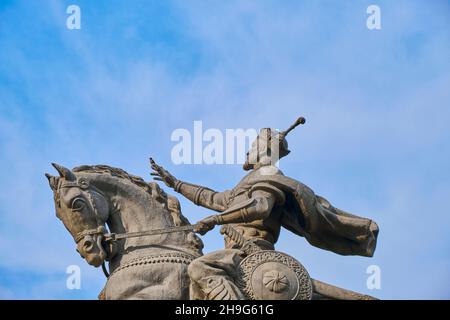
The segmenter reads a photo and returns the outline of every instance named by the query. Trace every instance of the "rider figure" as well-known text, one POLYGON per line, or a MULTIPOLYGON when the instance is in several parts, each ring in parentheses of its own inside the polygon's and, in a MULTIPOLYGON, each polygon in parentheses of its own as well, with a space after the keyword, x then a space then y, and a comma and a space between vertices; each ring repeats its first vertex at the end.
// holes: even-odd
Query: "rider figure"
MULTIPOLYGON (((304 118, 300 118, 288 130, 281 132, 268 128, 262 129, 248 152, 243 169, 250 172, 231 190, 220 192, 179 180, 151 159, 152 175, 197 205, 220 212, 220 214, 209 216, 198 222, 195 231, 203 235, 218 225, 230 224, 247 239, 263 250, 273 250, 282 226, 308 240, 312 245, 344 255, 350 254, 372 256, 375 249, 378 227, 374 221, 349 214, 332 206, 327 200, 314 194, 308 187, 293 179, 286 177, 274 164, 290 152, 285 137, 294 127, 305 122, 304 118)), ((225 236, 225 249, 213 252, 200 257, 191 263, 188 270, 191 281, 191 297, 195 299, 245 299, 244 295, 235 284, 236 268, 245 255, 240 247, 229 238, 225 236)))

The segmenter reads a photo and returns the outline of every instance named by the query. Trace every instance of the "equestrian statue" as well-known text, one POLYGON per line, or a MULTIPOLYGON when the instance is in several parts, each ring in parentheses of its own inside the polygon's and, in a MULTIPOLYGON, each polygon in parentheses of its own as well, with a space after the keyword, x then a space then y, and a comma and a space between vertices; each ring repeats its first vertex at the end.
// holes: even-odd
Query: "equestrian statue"
POLYGON ((178 179, 150 158, 153 178, 160 181, 195 204, 217 212, 192 225, 182 214, 178 200, 167 194, 153 182, 149 183, 120 169, 104 166, 83 166, 70 170, 54 163, 59 178, 46 174, 54 194, 56 214, 74 238, 79 253, 88 263, 97 267, 101 266, 108 277, 107 282, 99 297, 103 299, 162 299, 251 300, 371 299, 375 298, 312 279, 302 264, 294 258, 275 249, 282 227, 305 239, 313 246, 342 255, 374 256, 379 229, 376 222, 338 209, 301 182, 286 176, 276 166, 279 160, 290 153, 286 137, 296 126, 306 123, 301 116, 292 126, 282 132, 269 128, 262 128, 247 154, 243 167, 248 173, 233 189, 220 192, 178 179), (203 243, 196 234, 204 235, 217 225, 221 225, 220 233, 224 235, 226 248, 203 255, 203 243), (109 261, 109 271, 105 265, 105 261, 109 261))

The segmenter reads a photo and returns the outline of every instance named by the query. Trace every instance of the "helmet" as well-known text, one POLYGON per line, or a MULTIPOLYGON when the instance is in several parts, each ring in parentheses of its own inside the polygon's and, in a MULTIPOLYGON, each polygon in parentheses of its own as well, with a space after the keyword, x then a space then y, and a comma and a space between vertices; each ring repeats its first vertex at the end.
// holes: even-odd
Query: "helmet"
POLYGON ((274 129, 266 128, 261 129, 256 139, 252 144, 252 146, 247 155, 247 161, 244 165, 244 169, 247 170, 253 168, 258 163, 263 163, 267 161, 271 164, 273 164, 283 157, 289 154, 288 143, 286 139, 287 134, 297 126, 305 123, 305 119, 301 116, 297 121, 286 130, 280 132, 274 129))

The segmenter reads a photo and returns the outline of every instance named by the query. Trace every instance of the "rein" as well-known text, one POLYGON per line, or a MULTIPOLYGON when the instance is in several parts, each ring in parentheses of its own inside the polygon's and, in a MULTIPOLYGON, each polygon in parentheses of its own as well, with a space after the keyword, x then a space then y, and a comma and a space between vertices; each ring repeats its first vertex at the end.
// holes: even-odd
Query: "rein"
MULTIPOLYGON (((190 231, 194 230, 197 226, 197 225, 188 225, 179 227, 175 227, 162 229, 156 229, 137 232, 123 233, 119 234, 113 233, 103 233, 106 242, 114 242, 129 238, 133 238, 154 235, 172 233, 177 232, 190 231)), ((102 271, 108 279, 110 275, 106 268, 105 261, 102 264, 102 271)), ((96 233, 101 233, 100 231, 96 233)))
POLYGON ((137 232, 123 233, 119 234, 113 233, 104 234, 105 240, 105 241, 109 242, 113 242, 128 238, 142 237, 147 236, 163 234, 170 233, 186 231, 193 231, 198 225, 196 224, 194 225, 189 225, 177 227, 158 229, 149 230, 137 232))

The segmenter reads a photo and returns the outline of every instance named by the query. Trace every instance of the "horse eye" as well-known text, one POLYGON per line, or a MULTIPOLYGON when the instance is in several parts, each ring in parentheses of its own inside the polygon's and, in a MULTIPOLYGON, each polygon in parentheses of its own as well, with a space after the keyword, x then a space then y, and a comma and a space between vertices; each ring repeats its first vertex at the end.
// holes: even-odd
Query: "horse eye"
POLYGON ((85 202, 84 200, 80 198, 77 198, 73 200, 72 205, 72 210, 75 211, 81 211, 85 206, 85 202))

